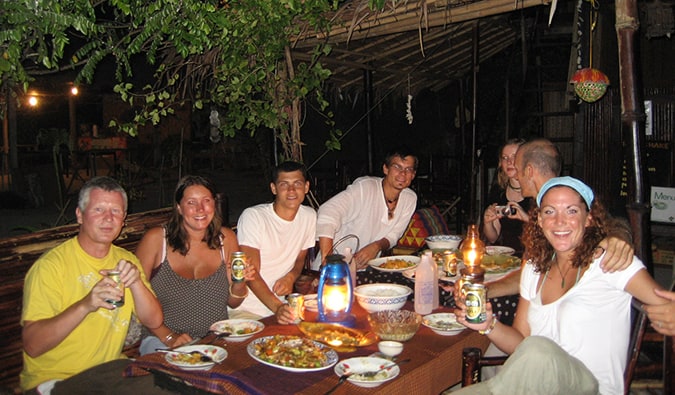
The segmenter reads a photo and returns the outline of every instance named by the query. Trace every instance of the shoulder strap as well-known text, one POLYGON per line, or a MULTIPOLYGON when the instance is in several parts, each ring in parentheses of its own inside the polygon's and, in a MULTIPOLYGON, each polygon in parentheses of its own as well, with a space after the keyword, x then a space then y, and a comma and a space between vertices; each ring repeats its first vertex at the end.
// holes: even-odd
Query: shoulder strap
POLYGON ((160 262, 160 264, 165 261, 167 254, 167 236, 166 231, 167 233, 166 227, 163 227, 164 235, 163 239, 162 252, 162 256, 160 262))
POLYGON ((220 233, 219 237, 221 245, 220 248, 221 246, 220 250, 221 260, 223 264, 226 263, 224 248, 224 237, 222 233, 220 233))

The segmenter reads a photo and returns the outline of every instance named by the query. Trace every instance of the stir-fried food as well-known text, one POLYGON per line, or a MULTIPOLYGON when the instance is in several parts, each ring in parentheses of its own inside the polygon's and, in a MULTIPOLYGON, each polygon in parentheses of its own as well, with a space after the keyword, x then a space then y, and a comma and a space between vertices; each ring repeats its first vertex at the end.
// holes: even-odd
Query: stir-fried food
POLYGON ((281 366, 297 368, 317 368, 325 366, 327 362, 327 357, 322 347, 313 341, 295 336, 285 336, 277 335, 264 340, 254 345, 254 352, 257 357, 267 362, 281 366))
POLYGON ((372 344, 374 338, 365 338, 364 333, 354 329, 349 328, 336 324, 318 323, 304 321, 298 324, 299 329, 310 339, 335 347, 354 347, 372 344))
POLYGON ((189 365, 202 364, 205 362, 202 360, 203 354, 198 351, 194 351, 190 353, 170 353, 168 357, 170 362, 178 364, 187 364, 189 365))
POLYGON ((403 269, 415 266, 415 263, 413 262, 402 259, 390 259, 385 262, 379 266, 380 268, 387 269, 403 269))

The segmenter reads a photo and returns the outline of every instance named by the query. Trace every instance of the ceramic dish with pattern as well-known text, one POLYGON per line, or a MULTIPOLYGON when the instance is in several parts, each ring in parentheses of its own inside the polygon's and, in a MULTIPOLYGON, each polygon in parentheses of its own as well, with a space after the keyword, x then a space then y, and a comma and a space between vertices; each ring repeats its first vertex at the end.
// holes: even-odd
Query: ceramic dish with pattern
POLYGON ((179 352, 166 351, 165 360, 171 364, 185 370, 208 370, 212 368, 215 363, 219 363, 226 359, 228 354, 226 350, 220 347, 211 345, 193 345, 189 346, 181 346, 174 350, 179 352), (201 358, 202 355, 210 357, 212 361, 203 361, 201 358), (189 354, 194 351, 196 353, 189 354))
POLYGON ((398 255, 396 256, 392 256, 373 259, 368 262, 368 264, 375 269, 385 272, 403 272, 403 271, 415 268, 419 263, 420 257, 408 255, 398 255))
POLYGON ((375 357, 355 357, 340 361, 335 367, 334 371, 337 376, 348 375, 347 381, 360 387, 369 388, 376 387, 387 381, 391 380, 398 376, 400 372, 400 368, 396 365, 388 369, 382 370, 370 378, 359 373, 373 372, 393 364, 391 360, 375 357))
POLYGON ((444 336, 448 336, 455 335, 463 331, 466 327, 460 323, 457 322, 456 317, 454 313, 437 313, 424 316, 423 319, 422 324, 428 327, 438 334, 444 336))
POLYGON ((462 236, 456 235, 434 235, 425 237, 425 242, 430 249, 458 249, 459 245, 462 240, 462 236))
POLYGON ((521 259, 517 257, 509 255, 484 255, 481 261, 481 267, 485 269, 486 273, 493 274, 505 273, 518 268, 521 266, 521 259))
POLYGON ((486 254, 489 255, 512 255, 516 252, 513 248, 505 246, 487 246, 486 249, 486 254))
POLYGON ((283 370, 291 372, 311 372, 323 370, 331 367, 337 363, 338 357, 337 352, 325 345, 319 342, 297 336, 274 335, 256 339, 247 345, 247 351, 250 356, 257 361, 263 364, 283 370))
POLYGON ((227 320, 219 321, 211 325, 209 330, 217 334, 230 333, 230 335, 224 338, 228 341, 237 342, 243 341, 262 331, 265 327, 264 324, 259 321, 247 319, 229 319, 227 320))

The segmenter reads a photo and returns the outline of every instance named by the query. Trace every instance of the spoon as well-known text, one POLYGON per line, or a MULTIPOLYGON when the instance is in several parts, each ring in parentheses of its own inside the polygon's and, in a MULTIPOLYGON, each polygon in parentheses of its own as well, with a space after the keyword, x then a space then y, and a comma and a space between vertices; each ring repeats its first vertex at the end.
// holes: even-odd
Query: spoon
POLYGON ((377 370, 365 372, 354 372, 346 373, 340 376, 336 385, 329 390, 323 395, 328 395, 332 393, 343 383, 350 377, 357 374, 366 377, 374 377, 379 373, 383 371, 387 370, 395 366, 403 364, 408 362, 412 359, 405 359, 400 361, 394 362, 377 370))

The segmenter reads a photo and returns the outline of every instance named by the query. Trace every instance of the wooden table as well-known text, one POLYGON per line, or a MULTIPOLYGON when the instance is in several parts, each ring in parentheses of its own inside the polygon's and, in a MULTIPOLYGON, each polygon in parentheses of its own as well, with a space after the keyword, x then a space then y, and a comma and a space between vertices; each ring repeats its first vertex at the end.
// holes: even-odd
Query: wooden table
MULTIPOLYGON (((186 372, 172 366, 164 360, 164 354, 150 354, 139 358, 132 366, 142 366, 165 370, 205 390, 235 394, 272 393, 323 394, 337 383, 337 377, 332 367, 318 372, 302 373, 289 372, 259 363, 249 356, 245 348, 252 338, 240 343, 218 340, 212 344, 224 345, 228 353, 228 358, 208 371, 186 372)), ((410 362, 401 366, 401 372, 398 377, 375 388, 365 389, 346 382, 334 394, 385 394, 414 393, 437 394, 461 381, 462 349, 472 346, 485 349, 489 342, 486 337, 468 329, 455 336, 441 336, 422 325, 412 339, 404 343, 404 349, 399 359, 411 358, 410 362)), ((278 334, 287 335, 302 335, 296 325, 285 326, 276 324, 272 316, 264 319, 265 329, 253 338, 278 334)), ((373 344, 351 353, 339 353, 339 360, 357 356, 367 356, 377 351, 377 345, 373 344)), ((357 327, 368 328, 365 312, 355 303, 354 311, 357 318, 357 327)), ((434 312, 449 311, 446 307, 434 312)), ((404 308, 412 309, 409 302, 404 308)), ((135 369, 136 374, 141 372, 135 369)))

